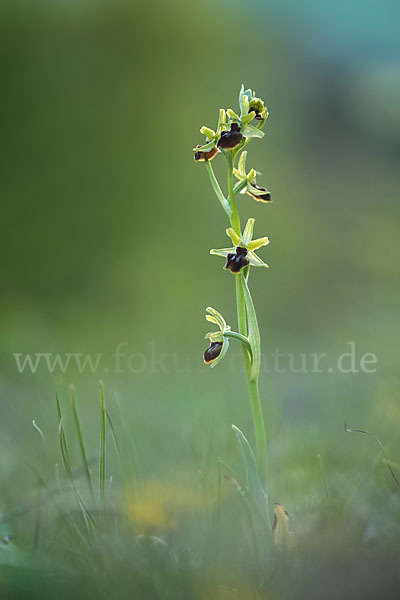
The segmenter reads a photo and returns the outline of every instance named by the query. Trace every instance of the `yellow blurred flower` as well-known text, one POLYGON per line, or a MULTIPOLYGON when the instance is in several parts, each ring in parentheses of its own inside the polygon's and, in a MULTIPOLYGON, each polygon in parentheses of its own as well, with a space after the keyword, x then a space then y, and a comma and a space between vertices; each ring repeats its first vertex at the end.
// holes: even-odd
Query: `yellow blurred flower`
POLYGON ((137 488, 127 496, 125 509, 128 518, 133 525, 145 531, 161 530, 176 530, 180 517, 188 513, 207 511, 215 506, 217 502, 216 494, 206 491, 199 483, 187 482, 187 483, 157 480, 149 480, 138 484, 137 488))

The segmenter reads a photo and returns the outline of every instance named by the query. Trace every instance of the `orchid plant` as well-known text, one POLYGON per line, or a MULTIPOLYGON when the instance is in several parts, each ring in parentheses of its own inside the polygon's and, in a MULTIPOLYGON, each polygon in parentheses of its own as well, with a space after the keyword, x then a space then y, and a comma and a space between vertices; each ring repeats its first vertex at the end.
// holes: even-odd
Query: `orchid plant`
POLYGON ((214 367, 221 361, 228 351, 230 339, 235 339, 242 344, 244 364, 255 432, 257 468, 260 480, 265 487, 267 468, 267 445, 264 420, 259 391, 260 358, 261 354, 259 329, 255 310, 249 287, 250 267, 269 267, 255 252, 270 243, 268 237, 263 237, 253 240, 254 219, 250 218, 242 229, 236 198, 239 193, 248 194, 258 201, 264 203, 271 203, 271 194, 266 188, 257 185, 256 180, 259 173, 253 168, 246 172, 247 153, 244 149, 252 139, 264 137, 263 129, 269 114, 264 102, 251 91, 242 85, 239 95, 239 114, 230 109, 220 109, 216 131, 204 125, 199 131, 207 137, 205 143, 194 148, 194 159, 198 162, 204 162, 214 191, 229 220, 230 227, 225 231, 232 243, 232 247, 209 250, 212 255, 221 256, 226 260, 224 268, 234 274, 236 293, 238 332, 233 331, 219 312, 212 308, 207 308, 206 319, 218 326, 218 331, 205 334, 210 343, 204 354, 204 362, 214 367), (224 194, 216 177, 211 162, 220 154, 224 155, 227 165, 227 195, 224 194))

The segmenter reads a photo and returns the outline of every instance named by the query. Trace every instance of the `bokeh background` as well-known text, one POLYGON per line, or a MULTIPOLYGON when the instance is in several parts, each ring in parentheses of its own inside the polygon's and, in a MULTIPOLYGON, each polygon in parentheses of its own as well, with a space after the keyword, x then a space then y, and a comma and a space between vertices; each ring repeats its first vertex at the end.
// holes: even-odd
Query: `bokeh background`
MULTIPOLYGON (((393 485, 372 439, 345 434, 344 422, 378 433, 393 461, 400 461, 398 348, 399 316, 398 170, 400 143, 400 80, 399 9, 396 0, 343 1, 295 0, 187 3, 182 0, 135 2, 126 0, 0 1, 1 136, 0 140, 1 252, 1 353, 0 422, 1 478, 20 494, 32 484, 26 460, 37 450, 32 418, 56 441, 55 390, 66 402, 70 382, 76 386, 87 433, 97 439, 98 378, 103 378, 110 402, 120 402, 128 435, 134 438, 141 470, 146 477, 198 470, 207 453, 229 457, 234 450, 230 424, 237 424, 252 438, 244 377, 228 360, 212 371, 202 365, 205 306, 215 306, 233 323, 235 318, 233 278, 207 250, 225 245, 225 217, 212 192, 204 167, 193 162, 192 147, 201 142, 200 125, 215 127, 219 107, 236 109, 241 82, 265 99, 270 112, 264 139, 250 144, 248 162, 263 174, 257 182, 272 191, 274 203, 265 207, 246 196, 239 199, 242 216, 256 218, 256 235, 269 235, 272 244, 261 252, 271 269, 252 273, 252 284, 265 353, 328 353, 323 373, 262 373, 261 389, 269 436, 274 491, 292 512, 305 495, 324 493, 316 454, 322 454, 333 495, 345 494, 383 528, 382 517, 370 510, 366 494, 378 504, 393 485), (99 353, 105 355, 96 373, 74 369, 18 373, 13 353, 99 353), (377 355, 376 373, 329 373, 327 369, 355 341, 357 362, 365 352, 377 355), (133 360, 136 372, 113 373, 113 352, 122 341, 126 354, 143 354, 133 360), (163 363, 152 362, 154 357, 168 356, 163 363)), ((213 161, 219 177, 224 175, 223 158, 213 161)))

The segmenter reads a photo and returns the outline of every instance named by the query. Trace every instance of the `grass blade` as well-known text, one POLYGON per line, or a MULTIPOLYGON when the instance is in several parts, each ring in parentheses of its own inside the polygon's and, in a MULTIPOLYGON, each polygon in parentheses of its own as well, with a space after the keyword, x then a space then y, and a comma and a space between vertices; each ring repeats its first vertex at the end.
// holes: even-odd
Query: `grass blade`
POLYGON ((104 509, 105 497, 105 488, 106 466, 106 415, 105 396, 104 385, 101 379, 99 383, 100 397, 101 420, 100 435, 100 447, 99 470, 99 485, 100 499, 104 509))
POLYGON ((74 386, 70 384, 70 399, 74 421, 75 427, 77 433, 80 450, 85 474, 89 487, 93 500, 94 502, 95 497, 92 483, 88 461, 84 443, 84 441, 78 410, 77 404, 76 393, 74 386))

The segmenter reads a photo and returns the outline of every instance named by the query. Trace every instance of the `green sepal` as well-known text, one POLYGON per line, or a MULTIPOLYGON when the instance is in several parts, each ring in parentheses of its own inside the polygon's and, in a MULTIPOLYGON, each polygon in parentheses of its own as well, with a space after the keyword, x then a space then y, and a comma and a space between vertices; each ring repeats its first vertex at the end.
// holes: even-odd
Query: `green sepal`
POLYGON ((247 151, 243 151, 240 156, 238 163, 238 167, 239 179, 245 179, 246 177, 246 167, 247 151))
POLYGON ((266 194, 265 189, 263 190, 259 190, 249 183, 248 186, 249 191, 254 195, 256 196, 260 196, 266 194))
POLYGON ((242 240, 246 246, 247 248, 247 245, 252 239, 255 220, 254 218, 249 218, 244 229, 242 236, 242 240))
POLYGON ((235 252, 235 248, 224 248, 222 249, 212 249, 210 250, 210 254, 218 256, 224 257, 226 258, 229 253, 233 253, 235 252))
POLYGON ((263 132, 259 129, 249 124, 245 124, 247 125, 243 125, 241 131, 242 135, 246 138, 260 138, 264 137, 264 132, 263 132))
POLYGON ((248 257, 250 261, 250 265, 256 267, 262 267, 267 268, 270 266, 269 265, 263 262, 254 252, 250 251, 248 253, 248 257))
POLYGON ((231 240, 235 247, 239 245, 241 240, 240 236, 232 229, 234 228, 228 228, 226 231, 226 233, 231 240))
POLYGON ((256 114, 254 111, 250 111, 247 115, 244 115, 241 119, 242 126, 243 125, 245 125, 249 123, 255 118, 256 114))
POLYGON ((210 364, 211 368, 213 368, 223 359, 227 352, 229 348, 229 340, 225 337, 223 337, 222 344, 222 348, 220 353, 218 357, 210 364))
POLYGON ((206 144, 205 145, 193 148, 194 153, 195 152, 199 151, 200 152, 205 152, 210 150, 215 147, 215 140, 212 140, 206 144))
POLYGON ((266 237, 258 238, 256 239, 248 242, 247 246, 249 251, 253 252, 258 249, 269 244, 270 243, 269 238, 265 236, 266 237))

